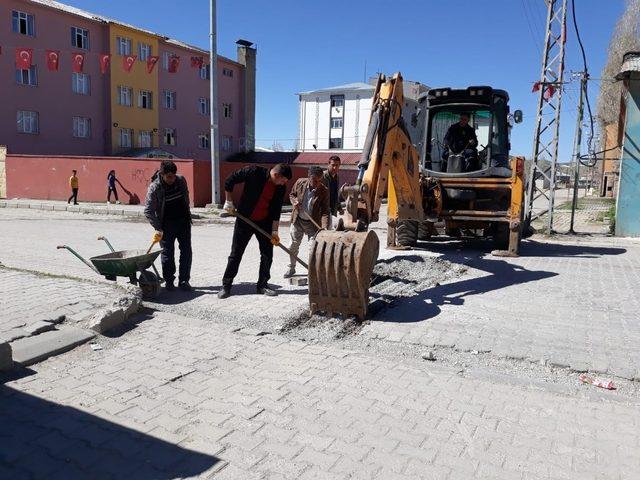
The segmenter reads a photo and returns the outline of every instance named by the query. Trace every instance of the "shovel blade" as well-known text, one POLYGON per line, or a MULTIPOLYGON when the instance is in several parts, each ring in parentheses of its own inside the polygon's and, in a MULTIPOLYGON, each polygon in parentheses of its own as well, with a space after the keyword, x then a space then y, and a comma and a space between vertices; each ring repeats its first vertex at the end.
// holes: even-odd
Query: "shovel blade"
POLYGON ((374 267, 379 251, 379 239, 373 231, 364 232, 346 231, 323 231, 319 231, 311 248, 309 266, 309 299, 311 312, 324 312, 331 314, 354 315, 361 319, 366 317, 369 300, 369 288, 374 267))

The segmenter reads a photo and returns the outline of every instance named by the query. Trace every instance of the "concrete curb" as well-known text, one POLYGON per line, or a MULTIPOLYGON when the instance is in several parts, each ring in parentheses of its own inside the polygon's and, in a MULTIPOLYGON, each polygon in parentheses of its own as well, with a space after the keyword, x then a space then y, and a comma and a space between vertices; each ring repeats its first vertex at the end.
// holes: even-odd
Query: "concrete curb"
POLYGON ((6 208, 29 209, 47 211, 62 211, 78 213, 98 214, 133 217, 144 217, 144 212, 140 209, 127 209, 117 205, 112 206, 100 206, 91 204, 84 206, 79 206, 59 204, 53 204, 36 201, 0 200, 0 208, 6 208))
POLYGON ((135 293, 128 293, 117 298, 110 307, 103 308, 94 314, 84 325, 76 326, 62 324, 59 329, 54 329, 54 323, 47 325, 37 325, 33 330, 33 335, 20 337, 0 344, 0 372, 12 370, 16 366, 28 366, 42 361, 50 357, 70 350, 92 339, 98 334, 103 334, 121 325, 139 310, 142 304, 140 292, 135 293))
POLYGON ((141 294, 139 293, 126 295, 113 302, 112 306, 100 310, 94 314, 88 322, 88 328, 94 332, 102 334, 119 326, 138 311, 142 303, 141 294))

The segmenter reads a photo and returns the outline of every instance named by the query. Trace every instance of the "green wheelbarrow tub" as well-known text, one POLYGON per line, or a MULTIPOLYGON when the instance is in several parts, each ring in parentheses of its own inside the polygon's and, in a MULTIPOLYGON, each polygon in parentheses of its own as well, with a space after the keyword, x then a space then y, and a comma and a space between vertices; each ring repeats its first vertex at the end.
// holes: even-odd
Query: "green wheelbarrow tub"
POLYGON ((150 267, 161 252, 161 250, 159 250, 148 253, 144 250, 123 250, 89 258, 90 260, 101 275, 108 276, 118 276, 129 277, 133 275, 137 272, 145 270, 150 267))

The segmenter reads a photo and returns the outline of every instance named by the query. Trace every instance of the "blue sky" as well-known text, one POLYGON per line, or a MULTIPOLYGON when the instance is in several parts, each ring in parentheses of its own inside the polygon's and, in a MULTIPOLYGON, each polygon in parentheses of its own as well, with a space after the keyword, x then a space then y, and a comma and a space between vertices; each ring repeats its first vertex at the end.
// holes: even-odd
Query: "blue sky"
MULTIPOLYGON (((545 18, 545 0, 366 0, 218 0, 218 52, 235 60, 235 40, 242 38, 256 42, 258 49, 256 136, 258 145, 269 146, 275 141, 289 147, 297 135, 298 116, 296 92, 363 80, 365 60, 368 74, 401 72, 405 78, 422 82, 430 86, 447 86, 490 85, 510 92, 512 109, 523 109, 525 120, 512 131, 512 153, 531 156, 535 119, 536 98, 530 87, 539 77, 545 18)), ((65 0, 69 4, 130 23, 207 49, 209 27, 208 0, 189 0, 178 2, 167 0, 65 0)), ((624 7, 624 0, 576 0, 578 20, 587 53, 591 77, 600 78, 611 33, 624 7)), ((577 80, 566 87, 561 124, 560 161, 570 161, 575 125, 579 87, 577 80)), ((569 14, 565 80, 570 77, 570 71, 582 70, 582 63, 569 14)), ((589 84, 594 115, 599 81, 589 84)))

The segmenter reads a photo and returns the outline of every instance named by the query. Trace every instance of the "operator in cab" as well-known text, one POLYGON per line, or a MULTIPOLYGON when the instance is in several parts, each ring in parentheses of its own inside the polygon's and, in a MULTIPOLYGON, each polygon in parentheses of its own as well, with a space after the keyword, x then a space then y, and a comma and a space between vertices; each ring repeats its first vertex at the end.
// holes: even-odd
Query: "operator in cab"
POLYGON ((462 154, 466 161, 465 171, 470 171, 472 166, 473 161, 477 156, 477 148, 478 142, 475 130, 469 123, 469 113, 461 113, 459 122, 450 126, 444 138, 445 149, 443 153, 443 158, 444 162, 443 171, 446 171, 446 164, 450 154, 462 154))

